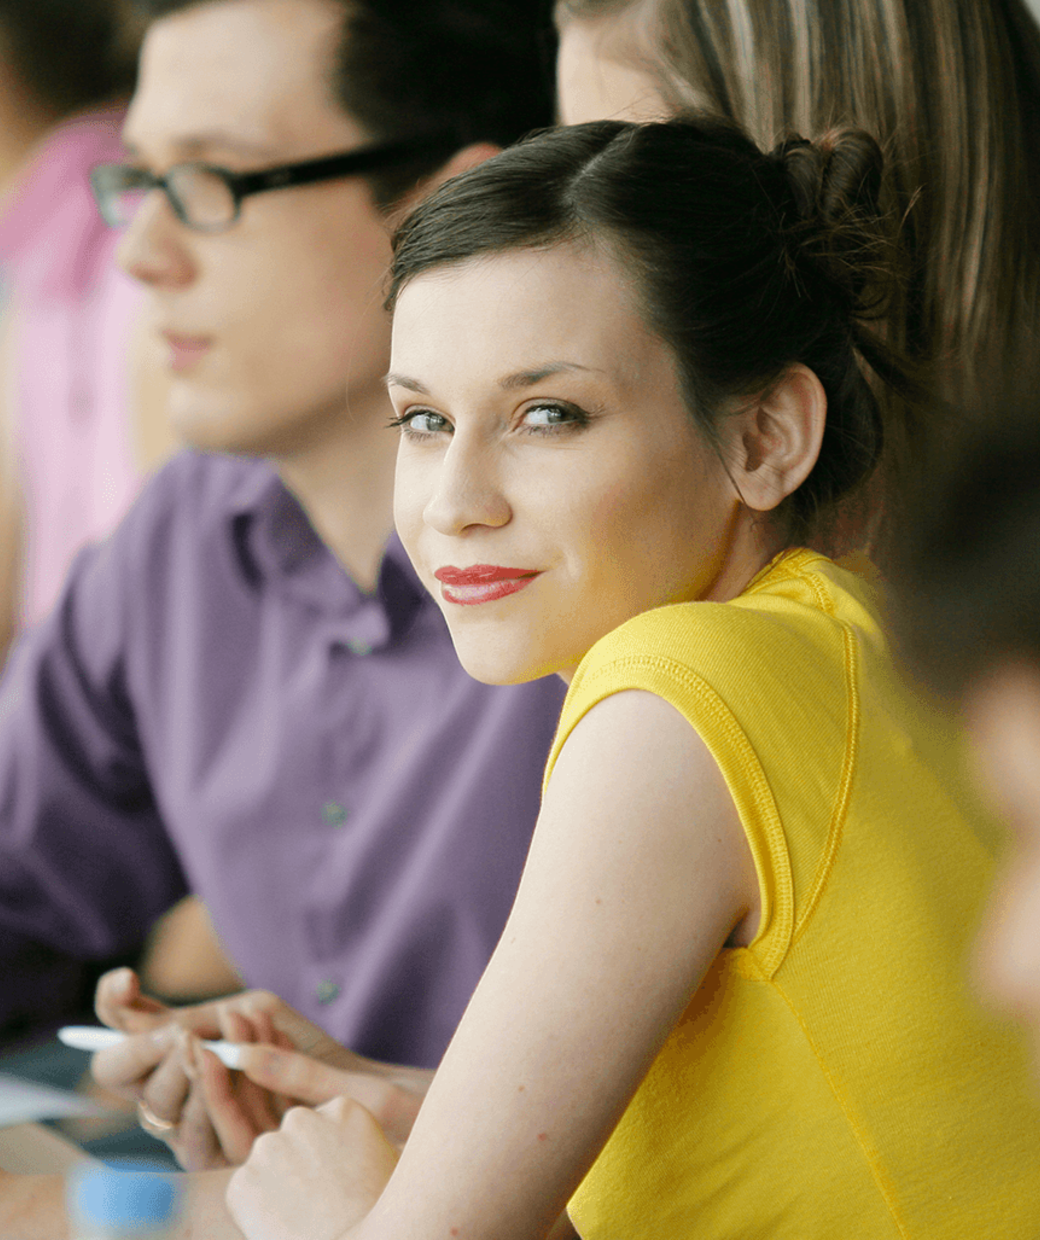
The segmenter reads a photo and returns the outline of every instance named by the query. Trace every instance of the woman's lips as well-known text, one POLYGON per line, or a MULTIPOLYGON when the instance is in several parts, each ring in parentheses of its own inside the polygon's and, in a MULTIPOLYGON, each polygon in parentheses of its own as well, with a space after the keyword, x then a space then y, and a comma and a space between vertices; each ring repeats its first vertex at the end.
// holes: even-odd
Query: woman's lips
POLYGON ((177 372, 188 370, 198 362, 210 348, 212 343, 211 337, 191 336, 169 331, 162 331, 162 336, 169 348, 169 362, 171 369, 177 372))
POLYGON ((435 571, 433 575, 442 584, 442 596, 446 601, 462 605, 474 605, 494 601, 519 591, 540 575, 539 570, 533 570, 485 565, 476 565, 466 569, 445 566, 435 571))

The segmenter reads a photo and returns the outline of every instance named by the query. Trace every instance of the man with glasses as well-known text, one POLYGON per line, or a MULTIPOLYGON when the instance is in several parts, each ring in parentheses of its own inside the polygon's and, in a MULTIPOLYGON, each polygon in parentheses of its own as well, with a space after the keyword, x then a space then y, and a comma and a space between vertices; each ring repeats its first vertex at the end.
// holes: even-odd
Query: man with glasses
MULTIPOLYGON (((396 441, 384 388, 390 333, 382 305, 390 217, 431 186, 551 118, 538 0, 149 0, 150 24, 124 135, 128 161, 94 171, 94 189, 105 218, 125 229, 119 260, 147 288, 153 329, 166 353, 173 427, 191 446, 156 477, 112 539, 79 558, 56 613, 18 648, 0 691, 0 1021, 10 1030, 65 1019, 84 998, 82 964, 133 954, 153 920, 189 890, 200 894, 247 984, 272 990, 354 1050, 384 1060, 432 1067, 440 1056, 506 920, 537 811, 540 776, 563 691, 555 681, 508 689, 482 687, 461 672, 437 608, 423 593, 392 533, 391 494, 396 441)), ((123 1062, 146 1125, 182 1152, 190 1084, 174 1048, 123 1062)), ((109 983, 106 1011, 134 1031, 167 1020, 124 974, 109 983)))
POLYGON ((179 163, 160 176, 146 168, 126 163, 102 163, 91 169, 91 184, 101 214, 110 227, 121 228, 131 225, 148 192, 156 188, 163 189, 175 214, 185 226, 199 232, 222 232, 238 221, 243 199, 256 193, 371 173, 439 152, 446 158, 453 153, 455 140, 450 134, 433 134, 377 143, 341 154, 303 161, 244 174, 201 162, 179 163))

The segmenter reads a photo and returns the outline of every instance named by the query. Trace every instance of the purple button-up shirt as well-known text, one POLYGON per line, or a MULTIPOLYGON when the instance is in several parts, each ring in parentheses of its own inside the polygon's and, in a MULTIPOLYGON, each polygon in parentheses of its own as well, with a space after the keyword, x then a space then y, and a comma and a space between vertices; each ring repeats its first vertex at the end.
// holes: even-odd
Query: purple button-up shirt
POLYGON ((22 641, 0 689, 0 1022, 56 1015, 65 957, 104 959, 134 947, 155 918, 188 890, 199 893, 248 985, 270 988, 355 1050, 389 1060, 432 1066, 441 1055, 504 926, 537 814, 541 773, 565 689, 556 678, 509 688, 480 685, 461 671, 439 609, 421 588, 396 539, 387 550, 375 596, 361 593, 314 532, 300 506, 265 463, 184 452, 153 480, 113 538, 79 558, 56 613, 22 641))

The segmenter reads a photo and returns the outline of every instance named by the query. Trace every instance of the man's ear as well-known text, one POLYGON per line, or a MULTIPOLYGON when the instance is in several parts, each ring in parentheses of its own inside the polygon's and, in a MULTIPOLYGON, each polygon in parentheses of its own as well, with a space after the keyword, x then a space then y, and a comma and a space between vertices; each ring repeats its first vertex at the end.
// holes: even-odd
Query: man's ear
POLYGON ((822 385, 814 372, 800 363, 789 367, 769 390, 733 418, 727 430, 730 437, 727 454, 731 475, 745 505, 756 511, 771 511, 798 488, 810 474, 818 458, 826 422, 827 400, 822 385))
POLYGON ((423 179, 406 195, 395 204, 394 216, 402 219, 414 209, 422 199, 444 182, 476 166, 500 152, 502 148, 490 142, 477 142, 457 150, 447 161, 423 179))

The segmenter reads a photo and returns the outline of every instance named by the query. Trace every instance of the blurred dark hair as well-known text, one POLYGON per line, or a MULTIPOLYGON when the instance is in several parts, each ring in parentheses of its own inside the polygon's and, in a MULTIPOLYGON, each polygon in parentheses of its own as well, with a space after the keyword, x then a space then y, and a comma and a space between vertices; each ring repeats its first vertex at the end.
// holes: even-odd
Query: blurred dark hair
POLYGON ((819 458, 809 478, 784 504, 792 538, 808 538, 823 524, 819 518, 868 478, 881 456, 885 435, 879 403, 865 375, 865 365, 887 380, 903 383, 899 369, 865 323, 883 312, 891 274, 889 229, 876 208, 882 157, 875 141, 859 131, 834 132, 815 145, 793 138, 766 156, 738 129, 720 120, 692 118, 644 126, 608 120, 551 132, 527 141, 440 188, 407 219, 396 235, 389 307, 408 281, 430 268, 511 249, 549 247, 569 242, 605 247, 632 277, 648 325, 675 353, 687 404, 704 433, 717 442, 717 422, 738 402, 764 392, 792 363, 803 363, 818 375, 828 398, 827 423, 819 458))
POLYGON ((992 402, 1001 416, 973 426, 916 497, 894 594, 896 627, 912 670, 941 694, 956 699, 994 664, 1019 657, 1040 665, 1040 406, 1034 390, 1029 399, 1014 395, 992 402))
POLYGON ((131 94, 133 90, 140 33, 139 23, 122 0, 0 0, 0 52, 25 88, 48 109, 61 116, 131 94))
MULTIPOLYGON (((504 146, 552 122, 555 42, 548 0, 329 0, 344 11, 343 35, 336 55, 333 88, 344 109, 377 140, 429 133, 438 139, 412 162, 369 177, 377 202, 385 208, 442 164, 449 153, 480 140, 504 146)), ((148 21, 215 0, 133 0, 148 21)))

